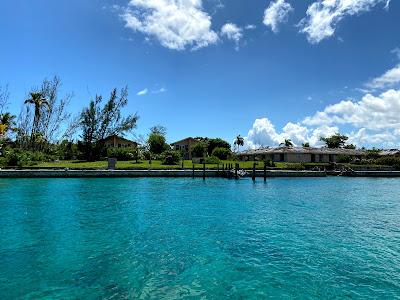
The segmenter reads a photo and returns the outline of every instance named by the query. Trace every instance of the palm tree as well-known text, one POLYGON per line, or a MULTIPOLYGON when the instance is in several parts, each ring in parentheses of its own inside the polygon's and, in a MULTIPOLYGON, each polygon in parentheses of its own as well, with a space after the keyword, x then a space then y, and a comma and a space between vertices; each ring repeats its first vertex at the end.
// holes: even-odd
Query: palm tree
POLYGON ((15 119, 16 117, 7 112, 1 115, 0 116, 0 135, 4 135, 5 137, 6 132, 11 129, 12 130, 13 128, 11 127, 15 126, 15 119))
POLYGON ((293 144, 291 140, 289 139, 285 139, 283 144, 282 142, 280 145, 280 146, 291 147, 293 147, 293 144))
POLYGON ((41 113, 42 107, 46 107, 48 110, 50 107, 49 102, 44 98, 42 93, 38 92, 33 92, 31 93, 30 94, 31 98, 26 100, 24 104, 33 104, 35 109, 33 125, 32 129, 31 138, 33 138, 38 128, 40 119, 41 117, 41 113))
POLYGON ((234 143, 234 144, 237 148, 237 152, 239 152, 239 148, 240 146, 244 146, 244 139, 245 138, 241 137, 241 135, 238 135, 236 138, 236 139, 234 143))

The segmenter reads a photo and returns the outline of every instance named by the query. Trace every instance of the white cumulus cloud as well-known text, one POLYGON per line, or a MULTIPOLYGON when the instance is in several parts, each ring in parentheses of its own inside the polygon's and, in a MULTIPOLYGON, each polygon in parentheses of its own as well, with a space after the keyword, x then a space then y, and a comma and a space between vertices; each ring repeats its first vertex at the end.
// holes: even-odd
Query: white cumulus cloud
POLYGON ((308 39, 311 43, 318 43, 324 39, 333 36, 338 23, 347 16, 357 15, 368 11, 379 3, 385 3, 385 7, 388 7, 390 1, 384 0, 318 0, 309 6, 306 13, 307 15, 300 23, 301 30, 300 31, 306 34, 308 39))
POLYGON ((394 85, 400 84, 400 65, 397 65, 397 66, 387 71, 382 75, 369 81, 369 82, 365 84, 366 87, 372 89, 381 89, 396 86, 394 85))
POLYGON ((218 34, 211 29, 211 17, 202 9, 202 0, 131 0, 128 7, 121 15, 126 27, 144 34, 155 38, 165 47, 176 50, 185 50, 186 48, 197 49, 216 43, 218 40, 218 34))
POLYGON ((359 128, 364 128, 372 130, 396 129, 400 128, 400 90, 394 90, 392 89, 380 94, 381 95, 376 96, 369 94, 364 95, 361 100, 358 101, 344 100, 332 105, 327 106, 323 111, 319 112, 312 116, 306 118, 302 123, 311 126, 338 124, 349 125, 359 128))
POLYGON ((243 30, 235 24, 233 23, 227 23, 221 27, 221 36, 225 37, 228 39, 232 40, 238 45, 240 41, 243 37, 243 30))
POLYGON ((277 0, 275 1, 271 1, 269 5, 265 10, 263 23, 267 26, 271 28, 271 30, 275 33, 277 33, 279 29, 279 24, 287 22, 288 18, 290 12, 293 11, 293 7, 288 3, 283 0, 277 0))
POLYGON ((290 139, 294 145, 299 146, 307 142, 312 146, 321 146, 322 144, 319 138, 330 136, 339 131, 338 127, 334 126, 328 126, 324 125, 317 128, 311 129, 301 124, 289 122, 278 132, 275 127, 268 118, 261 118, 255 120, 253 125, 245 138, 245 144, 247 148, 254 149, 269 146, 277 146, 284 142, 285 139, 290 139))

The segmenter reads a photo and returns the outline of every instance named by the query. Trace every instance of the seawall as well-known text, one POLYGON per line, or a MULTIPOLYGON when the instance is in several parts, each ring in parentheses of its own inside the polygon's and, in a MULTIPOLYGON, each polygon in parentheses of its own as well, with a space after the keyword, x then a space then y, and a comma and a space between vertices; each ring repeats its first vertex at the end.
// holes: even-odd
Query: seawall
MULTIPOLYGON (((194 177, 203 177, 203 170, 194 170, 194 174, 192 170, 0 170, 0 178, 87 178, 128 177, 134 178, 137 177, 194 177)), ((269 177, 322 177, 326 176, 326 172, 312 171, 301 171, 279 170, 268 170, 266 174, 269 177)), ((223 177, 222 171, 212 170, 206 170, 204 175, 207 177, 223 177)), ((256 171, 256 177, 263 177, 264 175, 263 171, 256 171)), ((245 175, 250 178, 253 174, 249 172, 245 175)))

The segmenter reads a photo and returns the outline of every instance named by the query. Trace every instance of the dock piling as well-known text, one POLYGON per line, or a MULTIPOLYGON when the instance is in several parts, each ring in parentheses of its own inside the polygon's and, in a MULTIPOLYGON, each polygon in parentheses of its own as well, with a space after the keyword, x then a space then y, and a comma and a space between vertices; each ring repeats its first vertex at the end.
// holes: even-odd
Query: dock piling
POLYGON ((238 171, 239 165, 237 162, 235 165, 235 179, 239 179, 238 175, 238 171))
POLYGON ((267 170, 267 166, 265 162, 264 163, 264 173, 263 171, 264 182, 266 182, 267 176, 267 172, 266 172, 267 170))
POLYGON ((252 180, 255 181, 256 175, 256 163, 253 163, 253 169, 252 176, 252 180))
POLYGON ((205 163, 203 163, 203 180, 205 180, 206 174, 206 170, 205 163))

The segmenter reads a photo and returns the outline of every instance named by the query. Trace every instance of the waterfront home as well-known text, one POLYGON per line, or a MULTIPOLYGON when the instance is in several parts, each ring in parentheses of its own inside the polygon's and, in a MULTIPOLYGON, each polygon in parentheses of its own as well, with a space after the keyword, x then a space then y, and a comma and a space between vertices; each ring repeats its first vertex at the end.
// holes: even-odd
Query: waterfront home
POLYGON ((280 147, 272 148, 268 147, 259 149, 245 151, 238 154, 240 160, 247 161, 259 160, 260 161, 286 162, 291 163, 322 163, 337 162, 339 157, 348 157, 352 160, 360 159, 365 155, 365 151, 352 149, 334 148, 336 149, 326 148, 296 147, 280 147))
POLYGON ((177 151, 181 151, 185 160, 190 160, 192 159, 192 155, 191 150, 193 146, 199 142, 199 140, 191 137, 189 137, 182 140, 175 142, 171 144, 172 148, 177 151))
POLYGON ((104 144, 104 147, 109 148, 115 147, 117 148, 136 147, 139 145, 135 142, 124 138, 117 135, 112 135, 110 136, 109 136, 103 140, 104 144))
POLYGON ((379 156, 400 156, 400 150, 398 149, 385 149, 387 150, 383 150, 378 153, 379 156))

